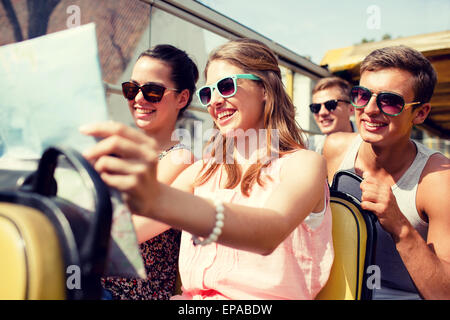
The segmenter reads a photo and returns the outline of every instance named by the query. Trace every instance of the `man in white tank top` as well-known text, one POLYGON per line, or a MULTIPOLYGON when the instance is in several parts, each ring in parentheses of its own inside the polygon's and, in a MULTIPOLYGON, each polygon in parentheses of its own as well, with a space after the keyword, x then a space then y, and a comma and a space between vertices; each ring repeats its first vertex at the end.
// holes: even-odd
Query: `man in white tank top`
POLYGON ((353 88, 349 98, 355 109, 356 123, 359 133, 336 133, 328 136, 323 153, 327 161, 330 183, 336 171, 343 169, 352 170, 365 179, 361 184, 362 198, 362 208, 373 212, 377 215, 379 223, 377 240, 376 261, 381 273, 381 289, 374 292, 374 299, 450 299, 450 159, 410 140, 412 126, 423 123, 431 109, 430 101, 436 81, 436 74, 432 66, 422 54, 403 45, 375 50, 365 58, 361 65, 360 85, 353 88))

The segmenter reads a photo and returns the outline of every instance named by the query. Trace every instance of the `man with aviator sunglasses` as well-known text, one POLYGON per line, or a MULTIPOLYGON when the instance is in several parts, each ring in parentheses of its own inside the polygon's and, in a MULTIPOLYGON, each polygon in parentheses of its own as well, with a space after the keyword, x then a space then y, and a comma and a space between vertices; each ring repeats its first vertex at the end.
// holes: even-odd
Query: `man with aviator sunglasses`
POLYGON ((351 86, 346 80, 338 77, 327 77, 318 81, 312 92, 312 102, 309 106, 316 123, 323 135, 312 135, 308 141, 308 148, 321 154, 326 137, 330 134, 336 132, 354 132, 355 130, 350 118, 353 113, 353 106, 350 104, 349 97, 351 86))
POLYGON ((445 156, 410 139, 412 127, 423 123, 431 109, 430 101, 436 82, 436 74, 431 64, 420 52, 406 46, 396 46, 375 50, 364 59, 360 68, 360 85, 351 88, 350 99, 355 109, 355 118, 359 133, 333 133, 326 139, 323 153, 327 161, 329 182, 338 170, 351 170, 364 178, 361 184, 361 207, 374 213, 378 218, 377 226, 376 265, 380 268, 381 288, 374 288, 373 299, 450 299, 450 243, 448 233, 450 229, 450 186, 450 161, 445 156))

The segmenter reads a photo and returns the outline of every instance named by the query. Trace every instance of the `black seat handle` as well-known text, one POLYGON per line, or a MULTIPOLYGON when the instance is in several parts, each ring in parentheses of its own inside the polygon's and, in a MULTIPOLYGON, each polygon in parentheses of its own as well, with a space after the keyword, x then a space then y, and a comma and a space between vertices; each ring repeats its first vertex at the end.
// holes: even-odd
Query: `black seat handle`
POLYGON ((347 193, 353 196, 361 202, 361 195, 362 193, 360 187, 360 183, 364 180, 358 175, 354 171, 345 170, 340 170, 335 173, 330 189, 347 193))
POLYGON ((107 248, 109 244, 109 239, 112 214, 112 207, 109 189, 89 162, 76 150, 68 147, 49 147, 44 152, 40 160, 29 191, 34 192, 49 197, 56 195, 54 173, 58 163, 58 157, 62 154, 80 175, 83 182, 93 197, 95 205, 92 219, 90 219, 89 227, 86 234, 86 237, 80 250, 81 261, 85 264, 84 267, 87 272, 92 272, 91 268, 96 260, 105 257, 96 257, 96 248, 102 247, 107 248))

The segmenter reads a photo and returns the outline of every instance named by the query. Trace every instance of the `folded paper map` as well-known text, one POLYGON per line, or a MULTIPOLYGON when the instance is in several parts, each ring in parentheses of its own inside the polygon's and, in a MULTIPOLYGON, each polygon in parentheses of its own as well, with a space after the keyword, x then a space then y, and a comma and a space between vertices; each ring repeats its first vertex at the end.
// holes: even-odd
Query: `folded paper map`
MULTIPOLYGON (((94 138, 82 135, 78 129, 81 125, 94 122, 106 121, 108 117, 105 95, 98 54, 95 25, 91 24, 0 47, 0 169, 21 170, 20 163, 39 159, 43 151, 49 146, 66 145, 81 152, 95 143, 94 138)), ((129 212, 116 191, 112 190, 113 197, 112 202, 114 208, 109 257, 106 276, 145 277, 145 270, 137 243, 136 236, 129 212)), ((75 172, 57 170, 55 178, 58 182, 58 195, 79 205, 88 200, 81 195, 82 185, 75 172), (64 186, 59 185, 58 176, 60 181, 64 181, 64 186)))

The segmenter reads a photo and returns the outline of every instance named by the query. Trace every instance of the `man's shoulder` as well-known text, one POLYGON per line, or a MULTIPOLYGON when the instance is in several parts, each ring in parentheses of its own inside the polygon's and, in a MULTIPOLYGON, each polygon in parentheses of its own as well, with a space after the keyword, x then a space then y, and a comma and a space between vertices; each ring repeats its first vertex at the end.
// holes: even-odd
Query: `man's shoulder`
POLYGON ((329 135, 328 135, 327 139, 330 139, 338 141, 339 140, 348 140, 348 138, 355 137, 359 134, 355 132, 335 132, 329 135))
POLYGON ((440 153, 434 153, 429 158, 422 172, 418 183, 417 196, 417 208, 428 216, 429 221, 442 221, 442 217, 447 217, 447 222, 450 218, 448 216, 448 208, 450 205, 450 188, 447 187, 450 180, 450 159, 440 153))
POLYGON ((440 180, 443 179, 447 181, 450 174, 450 159, 446 157, 446 156, 438 152, 431 155, 430 156, 422 172, 422 176, 432 175, 434 179, 440 180))
POLYGON ((337 132, 329 135, 326 139, 324 145, 324 154, 331 155, 338 153, 340 154, 347 149, 354 140, 358 134, 358 133, 341 132, 337 132))

